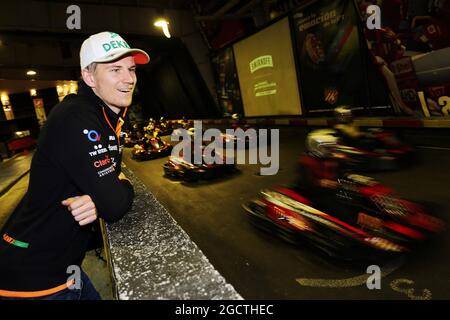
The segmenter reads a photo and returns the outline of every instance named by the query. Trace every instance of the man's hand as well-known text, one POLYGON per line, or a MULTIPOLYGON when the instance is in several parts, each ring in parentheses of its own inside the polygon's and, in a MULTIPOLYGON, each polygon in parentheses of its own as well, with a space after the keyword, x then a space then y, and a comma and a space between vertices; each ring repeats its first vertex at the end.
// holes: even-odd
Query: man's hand
POLYGON ((72 197, 62 201, 62 204, 66 206, 73 216, 76 221, 82 226, 86 225, 93 222, 97 219, 97 212, 96 207, 94 203, 89 195, 84 195, 82 196, 72 197))
POLYGON ((131 181, 125 176, 123 172, 121 172, 118 177, 120 180, 128 180, 131 184, 131 181))

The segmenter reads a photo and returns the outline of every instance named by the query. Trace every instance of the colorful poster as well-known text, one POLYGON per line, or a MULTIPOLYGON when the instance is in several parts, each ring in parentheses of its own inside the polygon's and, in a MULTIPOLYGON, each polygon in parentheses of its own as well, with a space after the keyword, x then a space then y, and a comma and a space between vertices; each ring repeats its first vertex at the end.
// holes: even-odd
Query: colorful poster
POLYGON ((44 106, 43 99, 41 98, 37 98, 33 99, 33 101, 34 106, 36 115, 40 126, 43 126, 46 120, 46 116, 44 106))
POLYGON ((294 13, 294 19, 299 70, 303 107, 311 114, 333 110, 336 106, 345 104, 357 108, 369 107, 368 84, 360 48, 359 33, 357 25, 359 20, 353 1, 343 0, 336 0, 330 1, 320 0, 301 8, 294 13))
POLYGON ((406 0, 380 0, 374 1, 356 0, 364 28, 364 36, 373 61, 389 90, 392 102, 398 113, 412 114, 416 116, 450 116, 450 1, 406 0), (380 16, 380 28, 368 28, 366 21, 375 17, 374 12, 370 9, 370 5, 378 5, 380 16))

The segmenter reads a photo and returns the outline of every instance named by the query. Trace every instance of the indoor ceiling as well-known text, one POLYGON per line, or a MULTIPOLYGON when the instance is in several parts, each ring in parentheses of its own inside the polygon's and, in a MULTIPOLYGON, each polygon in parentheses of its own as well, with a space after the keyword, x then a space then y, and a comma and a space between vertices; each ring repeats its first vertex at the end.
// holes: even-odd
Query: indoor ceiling
MULTIPOLYGON (((192 1, 186 0, 79 0, 75 2, 78 4, 107 5, 121 6, 134 7, 140 7, 160 9, 185 10, 190 10, 192 1)), ((66 3, 70 2, 66 0, 38 0, 37 1, 43 2, 66 3)))
MULTIPOLYGON (((32 42, 46 43, 53 48, 52 52, 70 52, 70 46, 79 47, 81 41, 78 34, 66 34, 64 41, 55 42, 50 34, 36 32, 31 39, 26 32, 18 30, 2 30, 0 21, 0 79, 0 91, 5 91, 9 93, 26 92, 32 87, 36 89, 42 88, 55 87, 58 81, 49 81, 53 79, 74 79, 78 77, 78 65, 74 62, 75 56, 63 59, 64 64, 57 62, 52 65, 36 65, 36 61, 38 44, 32 42), (39 80, 35 81, 26 80, 24 73, 30 66, 39 70, 39 80), (4 49, 7 43, 18 43, 16 51, 7 54, 4 49), (28 54, 34 57, 28 59, 31 63, 14 63, 28 54)), ((196 21, 201 22, 197 26, 202 34, 209 34, 207 29, 214 30, 225 20, 232 19, 252 18, 259 10, 264 9, 267 16, 271 7, 302 2, 304 0, 78 0, 77 4, 89 4, 96 5, 153 8, 160 10, 166 9, 175 10, 185 10, 191 12, 196 21)), ((66 0, 34 0, 35 2, 56 3, 70 3, 66 0)))

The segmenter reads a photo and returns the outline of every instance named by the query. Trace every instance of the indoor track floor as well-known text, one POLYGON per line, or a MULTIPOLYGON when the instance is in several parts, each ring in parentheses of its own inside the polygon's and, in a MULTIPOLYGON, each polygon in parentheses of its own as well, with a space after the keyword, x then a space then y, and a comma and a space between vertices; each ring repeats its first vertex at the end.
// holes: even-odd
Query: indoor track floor
MULTIPOLYGON (((410 255, 397 258, 379 265, 382 274, 381 288, 369 290, 366 284, 368 263, 344 264, 326 258, 307 246, 296 246, 253 226, 240 205, 258 195, 260 189, 282 184, 291 185, 296 179, 297 159, 304 148, 305 132, 293 129, 280 129, 280 171, 274 176, 259 176, 259 165, 238 165, 239 172, 227 178, 195 183, 184 183, 163 177, 163 166, 167 158, 138 162, 131 159, 131 149, 125 149, 123 162, 145 183, 148 188, 170 212, 173 217, 205 254, 213 265, 245 299, 450 299, 450 233, 447 228, 438 238, 420 251, 410 255)), ((409 199, 434 203, 439 207, 439 214, 450 222, 450 160, 450 149, 428 148, 419 149, 419 160, 415 165, 398 171, 370 174, 383 183, 396 189, 399 194, 409 199)))

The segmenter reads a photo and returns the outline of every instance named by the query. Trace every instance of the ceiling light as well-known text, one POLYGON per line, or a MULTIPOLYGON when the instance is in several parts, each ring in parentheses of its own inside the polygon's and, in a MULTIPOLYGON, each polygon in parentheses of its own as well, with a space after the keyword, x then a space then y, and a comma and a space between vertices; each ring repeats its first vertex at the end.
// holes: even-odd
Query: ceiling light
POLYGON ((168 26, 169 22, 165 19, 159 19, 154 22, 154 26, 161 28, 162 28, 164 34, 167 38, 171 38, 171 37, 168 26))
POLYGON ((28 70, 26 74, 29 76, 33 76, 37 74, 37 72, 33 70, 28 70))
POLYGON ((0 96, 0 99, 2 103, 4 106, 9 105, 9 97, 7 93, 6 92, 2 92, 0 96))

